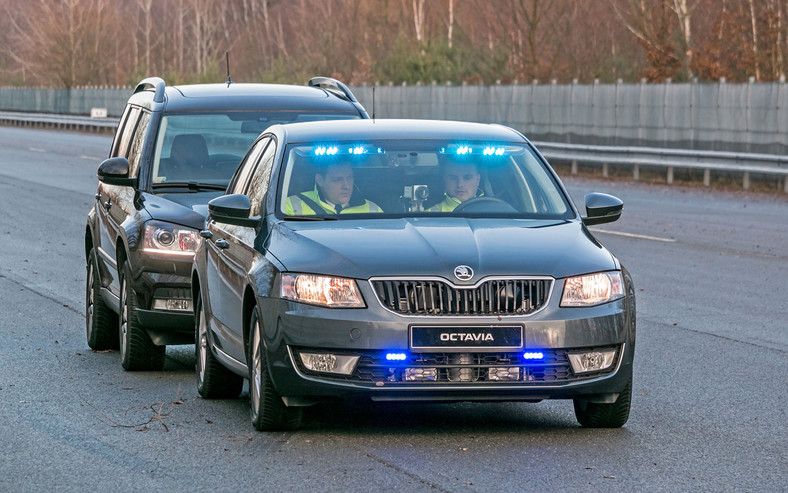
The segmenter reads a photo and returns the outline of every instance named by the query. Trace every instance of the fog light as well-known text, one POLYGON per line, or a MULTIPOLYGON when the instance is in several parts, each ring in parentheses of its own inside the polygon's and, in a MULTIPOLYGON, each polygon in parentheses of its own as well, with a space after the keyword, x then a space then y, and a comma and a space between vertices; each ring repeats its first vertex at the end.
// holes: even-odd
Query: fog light
POLYGON ((519 367, 494 367, 488 369, 488 376, 489 380, 495 381, 510 380, 520 380, 520 371, 519 367))
POLYGON ((187 299, 155 299, 153 303, 153 309, 156 310, 183 311, 192 311, 192 304, 191 300, 187 299))
POLYGON ((574 373, 582 373, 603 370, 610 367, 613 364, 616 352, 615 350, 606 350, 604 351, 594 351, 583 353, 572 353, 568 354, 569 359, 574 373))
POLYGON ((360 356, 340 355, 329 353, 299 353, 300 360, 308 370, 327 373, 334 373, 348 375, 352 373, 360 356))
POLYGON ((405 381, 435 381, 437 378, 437 368, 405 368, 405 381))

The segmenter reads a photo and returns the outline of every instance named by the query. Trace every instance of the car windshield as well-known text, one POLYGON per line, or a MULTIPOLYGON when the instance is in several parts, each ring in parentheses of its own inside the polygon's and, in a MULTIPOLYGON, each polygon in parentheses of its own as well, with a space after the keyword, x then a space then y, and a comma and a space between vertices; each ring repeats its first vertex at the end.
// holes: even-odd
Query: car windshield
POLYGON ((356 112, 342 112, 268 111, 236 111, 227 112, 172 114, 163 117, 159 129, 154 157, 152 181, 154 188, 164 188, 173 183, 196 183, 226 187, 240 161, 257 136, 271 125, 311 121, 361 118, 356 112))
POLYGON ((279 214, 286 219, 347 219, 363 217, 396 217, 447 215, 460 215, 468 217, 503 217, 545 219, 567 219, 573 217, 573 212, 555 179, 528 145, 520 143, 459 142, 430 140, 389 140, 368 142, 320 142, 288 145, 286 149, 284 171, 281 175, 278 202, 279 214))

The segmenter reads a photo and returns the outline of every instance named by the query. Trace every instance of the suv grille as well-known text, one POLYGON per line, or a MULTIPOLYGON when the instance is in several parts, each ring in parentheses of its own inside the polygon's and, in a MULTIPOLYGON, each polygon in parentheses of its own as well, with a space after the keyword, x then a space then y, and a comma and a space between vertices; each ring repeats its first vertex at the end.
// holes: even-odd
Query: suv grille
POLYGON ((373 280, 372 285, 381 303, 387 308, 397 313, 409 315, 425 315, 430 316, 453 315, 463 316, 472 315, 482 316, 487 315, 526 315, 539 309, 546 303, 552 283, 552 279, 534 279, 488 280, 477 287, 457 288, 439 280, 403 280, 373 280))
MULTIPOLYGON (((375 383, 421 385, 450 384, 469 385, 500 385, 518 382, 525 385, 556 384, 596 378, 613 372, 617 366, 620 355, 620 347, 616 347, 617 352, 613 364, 605 370, 577 375, 572 371, 567 349, 541 350, 544 355, 543 359, 536 361, 523 360, 521 353, 411 353, 405 361, 395 363, 386 360, 385 353, 377 352, 352 353, 361 355, 353 373, 347 376, 313 372, 303 367, 299 358, 294 358, 300 372, 326 379, 371 384, 375 383)), ((605 348, 589 348, 588 350, 610 350, 610 346, 605 348)))

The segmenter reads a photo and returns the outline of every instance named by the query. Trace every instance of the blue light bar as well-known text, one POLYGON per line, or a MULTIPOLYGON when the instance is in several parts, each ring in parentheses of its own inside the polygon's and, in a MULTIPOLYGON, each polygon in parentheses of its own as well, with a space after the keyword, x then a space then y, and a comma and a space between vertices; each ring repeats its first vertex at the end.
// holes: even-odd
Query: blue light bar
POLYGON ((530 360, 536 360, 543 359, 545 355, 541 352, 537 351, 530 351, 528 352, 524 352, 522 355, 523 359, 530 360))
POLYGON ((472 149, 470 146, 466 145, 461 145, 455 151, 457 155, 463 155, 470 154, 472 153, 472 149))
POLYGON ((483 149, 483 155, 486 156, 502 156, 505 152, 505 148, 503 147, 498 147, 488 146, 483 149))
POLYGON ((404 353, 387 353, 385 357, 387 361, 402 361, 406 360, 408 354, 404 353))
POLYGON ((317 156, 322 156, 326 155, 329 156, 336 155, 339 149, 335 146, 319 146, 315 148, 314 154, 317 156))
POLYGON ((348 148, 348 153, 352 155, 357 155, 366 154, 367 150, 362 146, 356 146, 348 148))

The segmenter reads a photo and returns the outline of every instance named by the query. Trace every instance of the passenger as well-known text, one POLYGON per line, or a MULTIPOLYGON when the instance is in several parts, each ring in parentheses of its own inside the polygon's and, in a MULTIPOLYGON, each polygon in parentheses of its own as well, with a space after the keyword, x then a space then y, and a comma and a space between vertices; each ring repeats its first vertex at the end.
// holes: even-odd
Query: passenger
POLYGON ((354 174, 352 166, 347 163, 336 163, 318 169, 315 174, 315 188, 311 191, 289 196, 286 203, 286 215, 328 215, 360 213, 378 213, 384 211, 375 203, 360 197, 353 197, 354 185, 354 174))
POLYGON ((451 212, 462 203, 466 201, 483 195, 483 192, 479 189, 480 175, 477 165, 474 163, 459 163, 454 162, 443 165, 444 195, 444 200, 427 209, 426 212, 451 212))

